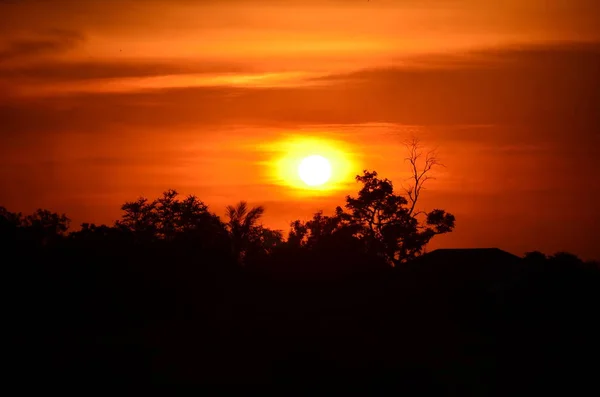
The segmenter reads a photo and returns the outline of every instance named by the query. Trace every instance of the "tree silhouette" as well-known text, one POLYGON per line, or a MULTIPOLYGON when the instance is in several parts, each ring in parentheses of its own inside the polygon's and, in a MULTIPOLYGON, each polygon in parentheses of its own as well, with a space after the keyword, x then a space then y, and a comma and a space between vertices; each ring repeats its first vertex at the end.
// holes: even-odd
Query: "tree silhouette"
POLYGON ((162 196, 152 201, 142 197, 135 201, 126 203, 121 207, 124 212, 121 220, 115 223, 116 227, 133 233, 139 241, 149 242, 159 240, 171 241, 176 240, 184 240, 193 241, 197 244, 203 243, 207 246, 221 239, 225 233, 225 228, 219 217, 209 211, 208 206, 192 194, 182 200, 178 199, 179 193, 175 190, 171 189, 164 192, 162 196))
POLYGON ((93 244, 99 244, 117 241, 130 242, 132 241, 133 233, 124 227, 92 224, 88 223, 82 223, 80 230, 69 233, 69 238, 77 242, 87 242, 93 244))
POLYGON ((301 247, 305 244, 307 235, 309 231, 307 226, 304 221, 296 220, 290 223, 290 228, 287 239, 287 244, 292 247, 297 248, 301 247))
POLYGON ((419 215, 420 213, 416 208, 421 192, 424 188, 426 181, 435 178, 430 174, 434 167, 440 166, 444 166, 439 160, 435 150, 431 150, 425 153, 425 157, 423 159, 423 149, 419 139, 414 137, 405 142, 405 147, 408 153, 405 161, 409 163, 411 175, 408 187, 404 188, 408 199, 409 209, 408 211, 409 215, 419 215))
POLYGON ((251 244, 259 239, 258 235, 264 230, 256 224, 264 213, 264 207, 258 206, 249 209, 246 201, 240 201, 236 206, 226 206, 226 215, 228 219, 226 226, 231 237, 233 253, 238 263, 243 263, 245 255, 251 244))
POLYGON ((21 226, 23 221, 21 213, 13 213, 9 211, 4 207, 0 206, 0 230, 4 236, 11 232, 15 232, 17 228, 21 226))
POLYGON ((355 179, 363 185, 356 197, 347 196, 345 208, 349 211, 344 213, 340 207, 336 210, 344 220, 358 228, 358 235, 366 244, 368 251, 383 256, 390 264, 395 265, 405 262, 421 254, 425 245, 436 235, 450 232, 454 229, 455 217, 441 209, 435 209, 429 212, 420 212, 425 215, 424 221, 419 222, 414 208, 416 203, 415 194, 411 203, 403 196, 395 194, 392 182, 387 179, 379 179, 376 171, 370 172, 365 170, 362 176, 358 175, 355 179))
POLYGON ((547 256, 543 253, 539 251, 532 251, 530 252, 526 252, 523 258, 527 263, 535 265, 539 265, 544 263, 547 259, 547 256))
POLYGON ((335 214, 331 216, 324 215, 322 211, 315 213, 312 219, 305 222, 298 220, 291 223, 291 228, 288 235, 288 243, 291 247, 313 249, 320 248, 327 244, 332 244, 335 238, 339 243, 341 239, 347 244, 355 246, 361 242, 353 235, 358 231, 356 227, 345 220, 339 206, 335 214))
POLYGON ((175 238, 175 234, 178 230, 179 216, 181 211, 180 207, 180 203, 177 199, 178 193, 176 190, 171 189, 164 192, 162 197, 155 200, 154 205, 156 213, 155 218, 157 231, 159 238, 166 240, 172 240, 175 238))
POLYGON ((131 231, 139 241, 149 241, 154 239, 157 233, 156 218, 156 214, 155 210, 156 204, 154 201, 150 202, 147 198, 142 197, 132 202, 127 202, 120 208, 124 213, 121 220, 116 222, 115 226, 131 231))
POLYGON ((253 229, 249 236, 248 244, 243 254, 243 264, 254 266, 261 266, 263 261, 267 260, 272 255, 280 248, 283 247, 284 243, 283 235, 282 231, 270 229, 261 225, 257 225, 253 229))
POLYGON ((57 240, 58 239, 64 237, 69 227, 70 219, 64 214, 59 214, 43 209, 39 209, 23 218, 22 224, 31 238, 39 244, 46 245, 57 240))
POLYGON ((0 246, 5 246, 9 248, 13 246, 19 238, 19 234, 23 231, 22 226, 23 221, 21 213, 14 213, 9 211, 4 207, 0 206, 0 246))
POLYGON ((311 249, 325 241, 331 241, 332 236, 337 236, 338 244, 343 240, 345 244, 354 248, 361 247, 366 254, 382 258, 392 265, 403 263, 423 253, 424 248, 434 236, 450 232, 454 229, 455 216, 441 209, 434 209, 428 212, 417 209, 418 202, 426 181, 433 178, 430 173, 435 166, 441 165, 436 156, 435 151, 428 152, 424 158, 420 143, 416 138, 406 143, 412 177, 411 182, 405 190, 406 195, 395 194, 391 180, 379 178, 377 172, 364 170, 362 175, 357 175, 356 180, 363 185, 356 197, 346 196, 345 210, 337 206, 334 216, 325 216, 321 211, 315 214, 312 220, 306 222, 292 221, 287 244, 293 247, 302 247, 311 249))
POLYGON ((0 207, 0 232, 3 244, 10 244, 18 241, 21 243, 25 242, 39 246, 47 246, 52 244, 65 237, 69 228, 70 220, 65 214, 59 214, 46 209, 38 209, 30 215, 24 216, 20 213, 15 213, 8 211, 5 207, 0 207))

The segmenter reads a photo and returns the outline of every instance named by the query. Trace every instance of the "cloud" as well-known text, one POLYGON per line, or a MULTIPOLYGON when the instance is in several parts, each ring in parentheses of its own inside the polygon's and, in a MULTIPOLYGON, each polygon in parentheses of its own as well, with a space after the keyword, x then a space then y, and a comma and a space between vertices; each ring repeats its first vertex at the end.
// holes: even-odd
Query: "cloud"
POLYGON ((10 41, 0 48, 0 62, 16 60, 44 55, 55 55, 71 49, 81 44, 84 40, 83 34, 73 31, 58 29, 50 29, 39 33, 34 37, 20 38, 16 38, 10 41))
MULTIPOLYGON (((363 98, 364 109, 362 114, 369 114, 372 121, 393 121, 414 124, 464 124, 545 125, 560 123, 576 127, 598 121, 600 96, 600 43, 561 43, 556 45, 550 45, 489 49, 460 56, 436 57, 431 61, 426 58, 420 58, 401 66, 363 70, 345 74, 328 76, 325 80, 338 87, 342 86, 354 98, 363 98)), ((356 107, 355 112, 361 113, 356 107)))
POLYGON ((240 63, 207 61, 203 62, 185 62, 143 60, 139 61, 123 60, 89 60, 70 61, 48 60, 31 64, 0 68, 0 71, 5 78, 12 79, 18 79, 22 82, 44 84, 63 82, 79 82, 85 80, 159 76, 189 74, 228 73, 242 73, 252 71, 251 67, 240 63))
MULTIPOLYGON (((480 51, 460 57, 437 58, 428 65, 423 57, 412 64, 378 68, 328 76, 315 85, 290 87, 246 87, 242 86, 184 87, 153 90, 110 93, 87 92, 58 97, 30 98, 9 98, 0 103, 0 122, 4 131, 4 139, 24 140, 32 134, 71 131, 86 133, 108 133, 124 130, 162 131, 184 129, 200 134, 210 126, 230 124, 341 125, 384 123, 427 126, 453 132, 455 139, 468 136, 475 140, 496 136, 500 126, 507 138, 529 143, 542 140, 566 142, 596 142, 600 119, 600 47, 596 44, 561 43, 552 45, 500 48, 480 51)), ((97 73, 118 74, 151 73, 140 64, 132 68, 119 71, 115 64, 97 73)))

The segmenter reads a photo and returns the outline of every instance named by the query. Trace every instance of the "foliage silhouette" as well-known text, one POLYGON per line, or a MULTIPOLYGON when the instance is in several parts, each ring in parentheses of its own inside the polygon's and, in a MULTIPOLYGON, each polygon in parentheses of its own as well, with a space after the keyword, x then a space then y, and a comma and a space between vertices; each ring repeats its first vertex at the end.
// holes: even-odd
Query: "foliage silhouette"
POLYGON ((226 209, 226 215, 228 219, 226 226, 230 236, 233 253, 238 263, 242 264, 247 261, 246 257, 249 255, 254 257, 267 255, 283 243, 282 232, 269 229, 261 225, 257 224, 264 213, 265 209, 261 206, 254 207, 249 209, 246 201, 241 201, 235 206, 228 206, 226 209))
POLYGON ((141 241, 172 240, 191 237, 204 237, 197 240, 198 243, 214 235, 218 236, 223 233, 224 226, 218 217, 208 211, 208 207, 195 196, 191 195, 182 200, 178 199, 178 192, 174 190, 166 190, 162 196, 152 201, 142 197, 135 201, 125 203, 122 207, 123 214, 122 219, 116 222, 115 226, 131 232, 141 241))
POLYGON ((390 180, 378 178, 376 171, 370 172, 365 170, 363 175, 355 178, 363 185, 357 197, 346 197, 346 211, 337 206, 334 216, 326 216, 321 212, 316 213, 311 221, 303 222, 297 220, 292 222, 288 240, 289 245, 298 247, 313 248, 334 238, 341 239, 346 246, 361 247, 364 253, 375 257, 379 256, 392 265, 398 265, 415 258, 422 253, 426 244, 436 235, 450 232, 454 229, 455 217, 443 210, 435 209, 427 213, 423 222, 420 223, 412 209, 415 202, 410 206, 403 196, 395 194, 390 180))
POLYGON ((0 243, 9 276, 15 346, 19 349, 11 365, 23 379, 36 379, 49 385, 84 384, 147 387, 170 385, 201 386, 230 385, 274 388, 277 394, 286 394, 302 385, 313 390, 328 384, 338 390, 418 394, 430 391, 438 395, 508 395, 519 389, 524 393, 597 391, 598 324, 594 317, 600 302, 600 267, 566 252, 547 256, 536 251, 520 258, 498 250, 438 250, 424 254, 423 247, 436 235, 453 231, 455 218, 444 210, 418 211, 424 176, 413 184, 411 196, 397 195, 390 180, 380 178, 374 170, 356 177, 361 186, 357 196, 347 196, 344 208, 338 207, 330 216, 318 211, 307 221, 292 221, 288 236, 259 224, 265 209, 242 202, 227 208, 224 222, 194 195, 182 198, 172 189, 155 199, 140 198, 122 205, 122 218, 111 226, 85 223, 67 235, 68 217, 42 209, 26 216, 0 207, 0 243))
POLYGON ((348 196, 346 205, 347 213, 342 212, 341 208, 337 209, 338 214, 349 223, 360 227, 359 235, 365 240, 370 251, 382 254, 391 264, 398 265, 416 257, 422 253, 424 246, 436 235, 450 232, 454 229, 455 217, 443 210, 436 209, 426 213, 425 223, 420 223, 413 210, 416 200, 408 207, 408 201, 402 196, 394 193, 392 182, 386 179, 379 179, 376 172, 364 171, 364 175, 356 177, 363 185, 356 198, 348 196))
POLYGON ((26 242, 33 245, 41 246, 45 246, 56 242, 65 236, 70 224, 70 219, 64 214, 54 213, 48 210, 42 209, 38 209, 31 214, 24 216, 20 213, 12 213, 0 206, 0 230, 4 238, 16 239, 20 242, 26 242))

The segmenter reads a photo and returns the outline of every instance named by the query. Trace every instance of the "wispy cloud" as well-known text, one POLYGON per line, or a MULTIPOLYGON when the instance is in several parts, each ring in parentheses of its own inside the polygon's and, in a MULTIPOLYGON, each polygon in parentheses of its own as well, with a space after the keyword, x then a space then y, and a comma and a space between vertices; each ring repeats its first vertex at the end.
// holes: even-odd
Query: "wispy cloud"
POLYGON ((315 85, 319 83, 307 79, 313 74, 300 72, 262 73, 222 73, 218 74, 205 72, 200 74, 175 74, 153 75, 142 77, 132 77, 93 79, 81 81, 65 82, 45 84, 39 82, 33 85, 20 85, 12 90, 12 94, 18 96, 51 97, 85 93, 124 93, 171 89, 201 87, 259 88, 272 87, 278 88, 293 87, 305 87, 310 84, 315 85))
POLYGON ((21 83, 34 84, 48 84, 78 82, 89 80, 128 78, 139 78, 163 76, 185 75, 249 73, 254 71, 252 66, 241 63, 209 61, 184 62, 153 60, 112 60, 92 59, 73 61, 65 60, 47 59, 47 60, 23 64, 0 67, 0 72, 4 78, 21 83))
POLYGON ((49 29, 38 33, 32 37, 16 38, 8 42, 0 47, 0 62, 27 59, 43 55, 57 55, 74 48, 81 44, 84 40, 84 36, 80 32, 57 29, 49 29))
POLYGON ((398 66, 363 70, 315 81, 312 74, 294 72, 265 74, 237 73, 210 73, 106 79, 17 86, 27 97, 5 99, 0 108, 0 120, 8 134, 21 135, 43 131, 110 131, 124 127, 149 130, 197 127, 224 124, 268 124, 307 125, 385 123, 408 125, 455 126, 455 137, 470 136, 474 139, 484 139, 483 134, 495 135, 492 129, 460 129, 462 125, 511 126, 515 140, 553 139, 560 136, 564 139, 577 136, 590 139, 597 130, 600 98, 600 45, 566 45, 481 51, 476 58, 490 60, 482 64, 478 61, 461 68, 451 61, 447 67, 427 68, 398 66))

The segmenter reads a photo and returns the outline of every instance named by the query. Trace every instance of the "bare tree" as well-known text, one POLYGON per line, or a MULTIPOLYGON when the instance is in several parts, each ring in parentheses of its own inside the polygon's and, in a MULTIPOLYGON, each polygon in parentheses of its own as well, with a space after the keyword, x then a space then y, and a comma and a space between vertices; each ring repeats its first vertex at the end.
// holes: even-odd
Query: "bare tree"
POLYGON ((410 180, 409 186, 404 188, 407 194, 409 205, 409 215, 416 216, 425 213, 421 211, 415 211, 418 200, 426 182, 431 179, 435 179, 431 174, 432 169, 437 166, 445 167, 439 160, 436 149, 431 150, 424 152, 423 146, 418 138, 414 137, 404 142, 404 144, 408 152, 408 157, 405 158, 405 161, 409 162, 411 175, 408 179, 410 180))

